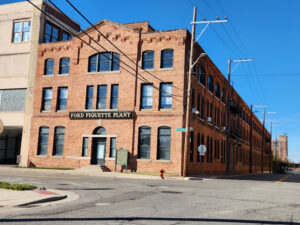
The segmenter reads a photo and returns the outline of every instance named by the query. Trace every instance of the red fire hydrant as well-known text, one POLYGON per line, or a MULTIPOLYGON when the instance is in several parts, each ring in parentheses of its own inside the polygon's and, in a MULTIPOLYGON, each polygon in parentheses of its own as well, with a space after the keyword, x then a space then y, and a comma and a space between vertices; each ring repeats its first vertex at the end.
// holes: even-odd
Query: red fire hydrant
POLYGON ((164 178, 164 174, 165 172, 162 168, 160 171, 160 176, 163 180, 164 178))

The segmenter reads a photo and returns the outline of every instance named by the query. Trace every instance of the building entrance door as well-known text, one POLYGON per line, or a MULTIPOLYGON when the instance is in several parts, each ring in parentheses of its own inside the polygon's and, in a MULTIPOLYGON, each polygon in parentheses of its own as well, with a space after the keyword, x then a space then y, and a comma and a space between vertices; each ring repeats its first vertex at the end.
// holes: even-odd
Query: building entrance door
POLYGON ((93 138, 93 148, 92 153, 91 164, 98 165, 105 165, 105 161, 106 143, 106 138, 93 138))

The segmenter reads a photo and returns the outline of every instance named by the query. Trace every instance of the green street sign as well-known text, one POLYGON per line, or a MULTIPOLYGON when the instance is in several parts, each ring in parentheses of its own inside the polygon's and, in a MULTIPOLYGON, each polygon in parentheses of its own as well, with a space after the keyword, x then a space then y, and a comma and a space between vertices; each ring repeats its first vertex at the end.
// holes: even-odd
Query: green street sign
POLYGON ((186 130, 185 128, 177 128, 176 131, 183 132, 187 131, 186 130))

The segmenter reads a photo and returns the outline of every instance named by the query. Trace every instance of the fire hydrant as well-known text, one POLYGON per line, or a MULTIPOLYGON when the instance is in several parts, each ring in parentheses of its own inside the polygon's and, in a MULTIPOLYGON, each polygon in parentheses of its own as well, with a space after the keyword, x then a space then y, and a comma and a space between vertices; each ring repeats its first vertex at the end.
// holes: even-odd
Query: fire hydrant
POLYGON ((165 172, 162 168, 160 171, 160 175, 161 179, 164 179, 164 174, 165 172))

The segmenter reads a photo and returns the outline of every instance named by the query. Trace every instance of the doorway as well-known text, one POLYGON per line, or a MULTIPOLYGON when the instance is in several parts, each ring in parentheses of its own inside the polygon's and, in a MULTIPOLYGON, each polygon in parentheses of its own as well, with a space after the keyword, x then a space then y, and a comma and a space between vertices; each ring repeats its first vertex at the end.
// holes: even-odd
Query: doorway
MULTIPOLYGON (((104 166, 105 164, 106 145, 106 137, 93 137, 92 145, 91 164, 95 165, 99 165, 104 166)), ((98 127, 94 130, 93 135, 97 136, 98 135, 106 135, 106 132, 105 128, 101 127, 98 127)))

